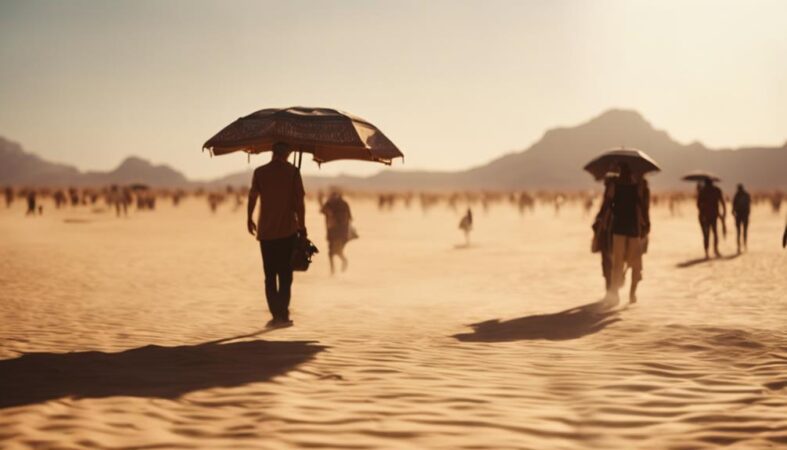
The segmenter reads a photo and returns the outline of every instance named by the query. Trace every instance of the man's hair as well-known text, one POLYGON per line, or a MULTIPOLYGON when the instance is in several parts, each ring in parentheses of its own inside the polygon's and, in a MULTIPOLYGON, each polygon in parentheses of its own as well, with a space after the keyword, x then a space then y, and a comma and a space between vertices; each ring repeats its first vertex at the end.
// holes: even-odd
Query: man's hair
POLYGON ((278 142, 272 145, 272 149, 274 156, 286 156, 292 151, 290 145, 284 142, 278 142))

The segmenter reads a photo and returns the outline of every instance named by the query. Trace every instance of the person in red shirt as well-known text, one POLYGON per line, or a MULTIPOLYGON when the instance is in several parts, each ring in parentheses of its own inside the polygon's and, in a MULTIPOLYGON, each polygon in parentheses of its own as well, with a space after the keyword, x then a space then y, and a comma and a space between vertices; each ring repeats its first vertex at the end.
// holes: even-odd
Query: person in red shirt
POLYGON ((289 310, 293 272, 291 261, 296 235, 306 236, 304 197, 305 193, 299 169, 286 160, 291 152, 290 145, 283 143, 276 143, 273 147, 273 156, 269 163, 257 168, 254 172, 248 198, 247 213, 247 225, 249 233, 256 236, 260 243, 265 279, 265 293, 269 309, 273 319, 269 322, 268 326, 279 326, 291 324, 289 310), (259 202, 259 213, 256 225, 252 217, 259 202))

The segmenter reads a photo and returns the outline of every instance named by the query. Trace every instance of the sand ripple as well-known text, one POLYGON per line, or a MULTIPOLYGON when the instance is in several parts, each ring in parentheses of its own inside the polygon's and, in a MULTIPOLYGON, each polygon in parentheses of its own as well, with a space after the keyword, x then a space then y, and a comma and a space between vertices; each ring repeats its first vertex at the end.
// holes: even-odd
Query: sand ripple
MULTIPOLYGON (((53 215, 30 221, 13 211, 0 211, 0 287, 0 447, 10 449, 191 449, 346 448, 545 449, 610 448, 633 449, 772 448, 787 446, 787 312, 785 304, 787 258, 774 243, 782 221, 762 210, 752 213, 751 252, 735 258, 697 262, 699 229, 691 218, 671 218, 658 209, 639 304, 607 311, 596 304, 601 284, 596 256, 587 254, 588 222, 578 210, 566 209, 558 219, 548 209, 523 218, 502 207, 479 219, 473 247, 457 250, 458 235, 441 235, 456 225, 453 212, 434 210, 425 219, 418 210, 379 214, 369 205, 357 205, 356 213, 364 238, 350 245, 351 272, 331 279, 323 260, 297 281, 294 307, 295 327, 258 334, 265 319, 258 251, 243 233, 242 216, 225 211, 212 218, 202 204, 186 204, 184 209, 137 215, 125 221, 103 216, 53 215)), ((315 222, 313 236, 323 235, 315 222)))

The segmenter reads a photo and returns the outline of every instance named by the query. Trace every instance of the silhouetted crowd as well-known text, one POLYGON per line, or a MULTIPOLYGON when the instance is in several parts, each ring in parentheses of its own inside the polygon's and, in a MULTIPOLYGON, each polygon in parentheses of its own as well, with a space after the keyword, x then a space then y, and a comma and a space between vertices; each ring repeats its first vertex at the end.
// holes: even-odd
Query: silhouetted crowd
MULTIPOLYGON (((6 187, 2 189, 6 207, 10 207, 16 200, 27 202, 28 208, 27 213, 36 215, 44 212, 44 206, 48 204, 56 209, 84 207, 91 207, 97 212, 112 210, 119 216, 127 215, 129 210, 152 211, 162 202, 169 202, 176 208, 186 199, 204 200, 210 211, 216 212, 226 205, 233 211, 241 209, 248 194, 248 187, 237 187, 181 189, 152 188, 136 183, 128 186, 112 185, 99 188, 86 187, 52 188, 6 187)), ((374 201, 381 212, 393 211, 400 207, 408 209, 417 204, 424 213, 438 207, 446 207, 458 213, 469 207, 477 207, 487 213, 492 207, 513 206, 521 214, 533 212, 537 205, 553 209, 558 216, 563 207, 580 207, 585 214, 590 214, 603 197, 599 191, 581 191, 569 192, 542 190, 501 192, 497 191, 413 192, 377 192, 344 190, 341 195, 353 201, 374 201)), ((693 213, 694 207, 686 209, 696 198, 696 194, 683 191, 651 193, 652 206, 666 205, 671 216, 682 216, 687 213, 693 213)), ((749 207, 768 205, 775 214, 779 214, 787 194, 780 191, 755 191, 750 193, 749 207)), ((305 196, 321 205, 325 202, 328 193, 324 189, 305 196)), ((731 195, 724 194, 724 202, 732 206, 736 194, 731 195)))

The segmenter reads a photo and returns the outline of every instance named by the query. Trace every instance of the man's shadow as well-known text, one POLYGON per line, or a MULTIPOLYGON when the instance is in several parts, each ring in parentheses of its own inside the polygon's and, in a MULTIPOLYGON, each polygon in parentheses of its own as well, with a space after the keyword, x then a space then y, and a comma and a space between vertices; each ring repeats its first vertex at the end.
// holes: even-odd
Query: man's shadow
POLYGON ((566 340, 577 339, 600 331, 609 325, 621 320, 620 315, 620 309, 609 309, 602 300, 562 311, 557 313, 532 315, 506 321, 502 321, 498 319, 472 324, 473 332, 457 334, 452 336, 461 342, 504 342, 520 340, 566 340))
POLYGON ((117 396, 151 397, 172 399, 193 391, 218 387, 233 387, 255 382, 262 382, 283 374, 308 361, 325 348, 310 341, 267 341, 261 340, 224 343, 233 340, 259 334, 259 333, 192 345, 169 347, 150 345, 115 353, 94 351, 65 353, 28 353, 14 359, 0 360, 0 408, 32 404, 65 397, 94 398, 117 396))
POLYGON ((706 258, 704 257, 696 258, 681 262, 675 265, 678 268, 686 268, 694 266, 699 264, 708 263, 715 261, 727 261, 732 260, 738 258, 742 254, 738 253, 728 255, 716 258, 706 258))

